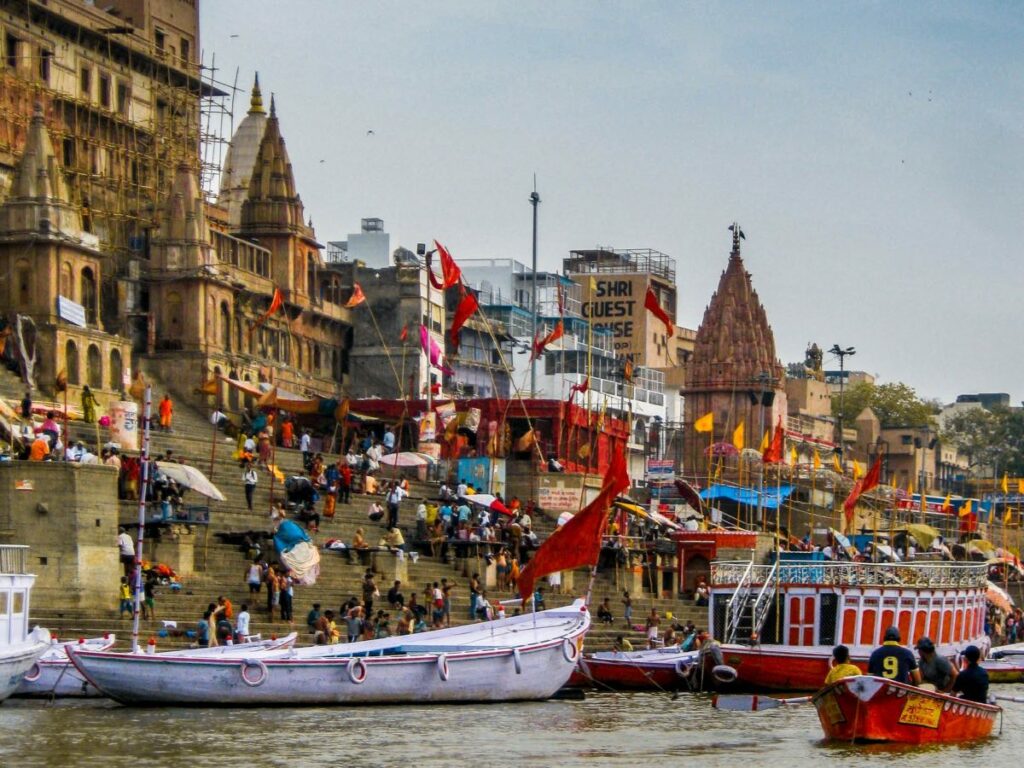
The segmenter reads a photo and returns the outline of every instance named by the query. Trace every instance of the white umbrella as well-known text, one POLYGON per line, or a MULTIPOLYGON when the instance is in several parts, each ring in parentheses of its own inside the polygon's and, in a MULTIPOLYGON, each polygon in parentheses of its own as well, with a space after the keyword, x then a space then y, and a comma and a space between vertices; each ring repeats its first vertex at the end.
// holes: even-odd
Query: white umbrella
POLYGON ((512 514, 508 507, 494 496, 490 494, 471 494, 460 497, 468 503, 508 515, 512 514))
POLYGON ((431 465, 435 463, 435 459, 427 454, 416 452, 400 452, 386 455, 381 458, 379 463, 383 465, 412 468, 431 465))
POLYGON ((157 462, 157 469, 165 475, 183 487, 188 488, 206 497, 219 501, 226 501, 225 497, 219 489, 199 470, 192 466, 170 462, 157 462))

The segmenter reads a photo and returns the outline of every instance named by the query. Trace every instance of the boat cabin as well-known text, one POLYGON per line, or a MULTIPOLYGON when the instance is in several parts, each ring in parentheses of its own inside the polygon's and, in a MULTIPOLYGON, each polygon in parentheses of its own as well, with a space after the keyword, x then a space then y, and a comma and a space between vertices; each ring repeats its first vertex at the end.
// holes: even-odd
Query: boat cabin
POLYGON ((26 642, 29 626, 30 591, 36 577, 27 572, 28 547, 20 545, 0 545, 0 646, 12 645, 26 642))
POLYGON ((758 565, 752 562, 713 562, 711 568, 710 624, 716 637, 725 643, 748 644, 783 644, 789 646, 830 646, 841 643, 851 646, 878 646, 888 626, 897 626, 906 645, 927 634, 936 644, 955 645, 978 640, 983 635, 986 612, 987 567, 985 563, 907 563, 795 562, 784 560, 777 564, 758 565))

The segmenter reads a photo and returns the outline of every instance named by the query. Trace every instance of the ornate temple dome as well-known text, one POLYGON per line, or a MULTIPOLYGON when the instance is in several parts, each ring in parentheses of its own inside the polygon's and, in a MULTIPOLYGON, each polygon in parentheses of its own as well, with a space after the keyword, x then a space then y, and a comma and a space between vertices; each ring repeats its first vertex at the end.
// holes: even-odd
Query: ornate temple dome
POLYGON ((226 154, 221 180, 218 203, 227 207, 230 227, 236 230, 240 223, 242 204, 248 194, 250 180, 267 124, 268 117, 263 105, 257 72, 252 92, 249 111, 238 127, 233 136, 226 154))
POLYGON ((722 274, 718 287, 706 309, 697 332, 694 351, 688 371, 686 390, 699 391, 737 389, 746 390, 763 373, 767 373, 776 388, 783 387, 784 371, 776 356, 774 336, 763 307, 751 283, 750 274, 745 270, 740 251, 741 228, 735 223, 731 228, 733 232, 733 246, 727 267, 722 274))

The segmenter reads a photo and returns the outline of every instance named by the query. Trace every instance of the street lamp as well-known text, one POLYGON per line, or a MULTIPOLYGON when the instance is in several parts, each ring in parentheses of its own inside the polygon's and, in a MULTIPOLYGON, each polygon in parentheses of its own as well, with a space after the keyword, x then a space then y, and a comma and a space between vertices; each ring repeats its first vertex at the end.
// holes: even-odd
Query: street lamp
MULTIPOLYGON (((765 428, 765 408, 772 405, 774 401, 774 392, 769 392, 769 384, 774 384, 771 375, 765 371, 761 371, 752 381, 761 384, 760 398, 756 392, 749 392, 752 401, 759 403, 760 419, 760 428, 758 434, 763 436, 765 428)), ((764 477, 763 456, 759 473, 759 485, 757 511, 758 519, 763 525, 763 505, 764 477)))
POLYGON ((839 436, 837 450, 841 464, 844 456, 843 433, 844 403, 844 385, 845 381, 844 364, 846 356, 853 356, 856 352, 854 347, 841 348, 837 343, 828 351, 832 354, 838 356, 840 365, 840 378, 839 382, 840 392, 840 404, 838 414, 838 426, 839 436))
MULTIPOLYGON (((536 188, 536 176, 534 182, 534 190, 528 198, 533 210, 532 249, 532 296, 531 301, 533 332, 533 342, 537 340, 538 323, 537 290, 538 286, 537 277, 537 267, 538 206, 541 200, 536 188)), ((531 398, 536 397, 536 354, 530 362, 531 370, 531 387, 530 392, 531 398)))

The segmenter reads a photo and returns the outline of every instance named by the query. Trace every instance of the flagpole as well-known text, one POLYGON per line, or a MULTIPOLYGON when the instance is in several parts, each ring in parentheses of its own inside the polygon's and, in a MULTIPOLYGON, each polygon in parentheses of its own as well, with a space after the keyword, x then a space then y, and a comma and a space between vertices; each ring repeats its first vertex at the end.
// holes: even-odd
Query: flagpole
POLYGON ((139 650, 139 633, 141 605, 143 590, 141 565, 143 557, 147 487, 148 487, 150 462, 149 458, 150 444, 151 398, 151 386, 147 385, 145 390, 142 452, 140 458, 141 463, 138 514, 138 527, 136 547, 135 568, 132 575, 134 590, 132 639, 132 652, 136 654, 139 650))
MULTIPOLYGON (((63 426, 63 441, 64 446, 62 459, 67 462, 68 452, 68 425, 69 421, 68 408, 68 388, 66 383, 63 390, 63 407, 64 411, 63 426)), ((52 447, 56 449, 56 444, 52 447)))

